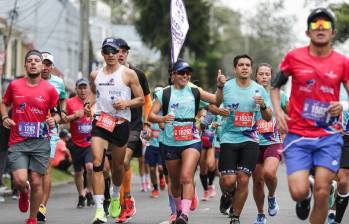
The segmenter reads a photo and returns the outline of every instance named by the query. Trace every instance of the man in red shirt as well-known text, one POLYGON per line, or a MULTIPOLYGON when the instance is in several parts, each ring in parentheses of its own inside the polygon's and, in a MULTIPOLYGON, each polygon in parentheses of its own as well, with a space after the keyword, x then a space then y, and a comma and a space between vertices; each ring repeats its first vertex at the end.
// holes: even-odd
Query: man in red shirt
POLYGON ((72 138, 73 145, 71 149, 70 148, 75 172, 75 182, 79 195, 77 207, 80 208, 84 207, 87 198, 87 205, 90 206, 95 205, 92 194, 92 189, 91 178, 93 167, 92 161, 91 144, 91 140, 92 118, 84 113, 84 105, 87 98, 89 97, 90 93, 89 83, 87 79, 83 78, 76 81, 76 89, 77 95, 67 100, 67 117, 64 118, 65 122, 70 122, 70 127, 72 138), (85 167, 87 174, 87 192, 84 192, 83 167, 85 167))
POLYGON ((310 211, 310 202, 312 194, 310 187, 309 177, 310 171, 314 170, 315 186, 313 190, 315 203, 310 218, 310 223, 324 223, 327 216, 330 185, 338 170, 343 142, 340 132, 341 128, 339 116, 344 108, 339 101, 339 93, 341 82, 349 91, 349 60, 343 55, 332 49, 331 42, 336 33, 334 17, 327 9, 317 8, 310 13, 307 22, 308 28, 306 33, 310 40, 309 46, 292 50, 286 55, 280 66, 280 70, 274 82, 271 97, 277 120, 281 129, 288 132, 284 142, 284 155, 287 168, 289 189, 293 200, 297 201, 296 212, 298 217, 303 220, 307 219, 310 211), (288 76, 292 76, 292 85, 288 117, 280 107, 280 87, 286 83, 288 76))
POLYGON ((41 78, 42 62, 42 56, 39 51, 33 50, 27 53, 25 57, 25 69, 28 76, 12 81, 9 85, 5 93, 1 107, 2 120, 4 126, 11 129, 9 146, 9 166, 12 173, 15 186, 20 191, 19 208, 21 212, 27 212, 29 205, 29 193, 30 195, 30 215, 26 222, 28 224, 37 224, 36 217, 42 197, 42 178, 46 171, 50 152, 49 133, 49 129, 54 128, 56 122, 50 114, 54 113, 53 109, 57 106, 58 98, 57 92, 51 84, 41 78), (12 106, 12 117, 8 117, 8 110, 12 106))

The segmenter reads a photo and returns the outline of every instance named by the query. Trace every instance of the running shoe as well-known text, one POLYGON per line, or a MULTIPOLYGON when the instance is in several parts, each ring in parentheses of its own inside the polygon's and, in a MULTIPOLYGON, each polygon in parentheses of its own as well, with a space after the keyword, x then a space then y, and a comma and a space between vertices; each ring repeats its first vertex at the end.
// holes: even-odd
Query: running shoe
POLYGON ((13 189, 11 198, 14 200, 18 200, 19 198, 19 194, 17 189, 13 189))
POLYGON ((156 189, 154 189, 151 193, 151 197, 154 198, 158 198, 160 194, 160 191, 156 189))
POLYGON ((5 202, 5 198, 1 195, 0 196, 0 203, 1 203, 5 202))
POLYGON ((227 211, 229 208, 231 204, 232 199, 232 195, 229 193, 227 192, 223 194, 222 195, 220 199, 220 204, 219 208, 221 213, 225 215, 229 214, 227 212, 227 211))
POLYGON ((299 219, 304 220, 306 220, 308 218, 310 210, 311 204, 311 197, 308 198, 300 202, 297 202, 296 207, 296 213, 299 219))
POLYGON ((330 194, 329 199, 329 208, 333 208, 333 207, 335 203, 335 195, 337 187, 337 183, 336 181, 332 181, 330 194))
POLYGON ((81 208, 85 207, 85 203, 86 199, 84 196, 80 195, 78 199, 78 201, 77 208, 81 208))
POLYGON ((95 224, 99 224, 106 223, 107 221, 107 219, 104 211, 103 208, 97 208, 96 211, 95 216, 92 223, 95 224))
POLYGON ((25 193, 20 192, 19 196, 18 205, 20 211, 24 213, 28 211, 29 205, 29 191, 28 191, 25 193))
MULTIPOLYGON (((112 197, 111 200, 109 208, 109 213, 112 218, 117 218, 120 214, 121 210, 120 199, 120 194, 115 198, 112 197)), ((104 210, 103 213, 104 215, 104 210)))
POLYGON ((37 220, 34 218, 29 218, 26 220, 26 224, 37 224, 37 220))
POLYGON ((161 179, 160 177, 160 190, 162 190, 162 191, 166 189, 166 181, 164 175, 161 179))
POLYGON ((169 218, 169 224, 175 224, 176 218, 177 220, 177 215, 175 214, 171 214, 169 218))
POLYGON ((133 197, 129 197, 131 198, 127 198, 125 199, 126 211, 126 217, 129 218, 135 215, 136 213, 135 201, 133 197))
POLYGON ((144 182, 142 182, 141 185, 141 191, 143 192, 147 192, 148 188, 147 190, 147 184, 144 182))
POLYGON ((46 221, 46 208, 44 204, 40 204, 40 206, 38 210, 37 217, 37 221, 43 222, 46 221))
POLYGON ((215 186, 213 185, 209 185, 208 188, 209 193, 209 197, 210 197, 212 198, 216 196, 217 192, 216 193, 215 186))
POLYGON ((202 199, 200 200, 204 201, 208 201, 209 199, 209 191, 204 191, 203 194, 202 199))
POLYGON ((199 204, 199 201, 198 196, 196 190, 194 193, 194 197, 192 199, 190 210, 193 211, 197 209, 199 204))
POLYGON ((230 223, 231 224, 240 224, 240 222, 238 218, 231 218, 230 223))
POLYGON ((125 209, 124 208, 121 212, 120 216, 117 218, 116 217, 115 223, 126 223, 128 222, 127 213, 125 209))
POLYGON ((232 207, 229 208, 228 217, 230 218, 234 218, 234 211, 232 207))
POLYGON ((178 216, 175 222, 175 224, 188 224, 188 216, 182 213, 182 214, 178 216))
POLYGON ((334 210, 330 210, 328 214, 327 223, 328 224, 334 224, 335 222, 335 211, 334 210))
POLYGON ((255 224, 266 224, 267 222, 265 215, 266 214, 257 214, 257 217, 254 223, 255 224))
POLYGON ((86 195, 87 202, 87 206, 90 206, 88 207, 93 206, 95 205, 95 201, 94 200, 91 192, 88 192, 86 195))
POLYGON ((268 212, 270 216, 274 216, 277 215, 278 211, 279 211, 279 207, 275 196, 271 197, 268 197, 268 212))

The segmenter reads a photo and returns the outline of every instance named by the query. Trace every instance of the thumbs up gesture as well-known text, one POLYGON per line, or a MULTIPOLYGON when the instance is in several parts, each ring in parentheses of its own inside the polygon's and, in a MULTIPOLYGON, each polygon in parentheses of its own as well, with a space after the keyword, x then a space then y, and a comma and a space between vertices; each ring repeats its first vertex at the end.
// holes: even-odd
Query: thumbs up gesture
POLYGON ((217 75, 217 87, 219 88, 223 88, 226 81, 226 77, 222 74, 221 69, 219 69, 217 75))

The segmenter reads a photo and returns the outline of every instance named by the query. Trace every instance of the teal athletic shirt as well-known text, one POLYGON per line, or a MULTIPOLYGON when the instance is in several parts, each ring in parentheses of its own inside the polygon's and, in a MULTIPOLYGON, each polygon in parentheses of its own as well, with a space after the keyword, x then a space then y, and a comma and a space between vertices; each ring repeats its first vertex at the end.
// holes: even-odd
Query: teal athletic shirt
MULTIPOLYGON (((342 121, 343 131, 344 135, 349 135, 349 112, 347 111, 346 111, 342 113, 342 121)), ((343 85, 344 84, 341 84, 340 95, 340 100, 343 101, 348 101, 348 96, 346 91, 343 85)))
MULTIPOLYGON (((268 126, 273 128, 268 130, 272 130, 272 132, 269 132, 267 131, 263 133, 259 133, 259 136, 260 140, 259 145, 271 145, 275 144, 282 143, 282 139, 280 131, 277 129, 276 125, 276 121, 274 111, 273 114, 272 121, 268 122, 270 126, 268 126)), ((280 101, 281 107, 282 109, 286 108, 286 103, 287 105, 288 98, 285 92, 281 90, 280 91, 280 101)), ((269 98, 270 100, 270 92, 267 92, 269 98)), ((265 121, 261 121, 259 122, 264 122, 265 125, 265 121)), ((262 130, 264 129, 259 129, 262 130)), ((259 131, 262 132, 264 131, 259 131)))
POLYGON ((55 75, 51 75, 50 79, 48 81, 50 84, 54 86, 57 91, 60 100, 62 99, 66 99, 67 97, 66 90, 65 92, 65 87, 64 83, 62 79, 55 75))
POLYGON ((153 136, 150 140, 149 143, 149 145, 155 147, 159 147, 160 130, 159 124, 157 123, 153 123, 151 128, 153 136))
MULTIPOLYGON (((174 122, 165 123, 165 127, 164 129, 162 143, 168 146, 187 146, 201 141, 198 130, 196 128, 194 122, 182 122, 172 121, 174 122), (175 140, 174 129, 176 129, 176 133, 184 133, 178 130, 183 128, 187 130, 191 128, 192 134, 192 140, 178 140, 178 139, 182 139, 186 137, 185 135, 175 135, 177 136, 177 140, 175 140)), ((169 102, 168 114, 174 113, 175 118, 195 118, 195 101, 194 97, 192 93, 191 87, 187 86, 182 89, 177 89, 171 86, 171 96, 169 102)), ((158 90, 155 94, 162 107, 162 102, 163 90, 158 90)))
POLYGON ((256 129, 256 121, 261 119, 261 114, 259 106, 256 106, 254 98, 256 96, 256 92, 263 97, 266 107, 270 109, 271 105, 270 100, 266 91, 263 86, 259 85, 255 81, 251 80, 250 86, 243 88, 237 85, 236 79, 231 79, 226 82, 223 90, 224 94, 223 99, 223 107, 230 110, 230 114, 223 123, 222 130, 221 144, 226 143, 240 143, 248 141, 259 142, 259 138, 256 129))

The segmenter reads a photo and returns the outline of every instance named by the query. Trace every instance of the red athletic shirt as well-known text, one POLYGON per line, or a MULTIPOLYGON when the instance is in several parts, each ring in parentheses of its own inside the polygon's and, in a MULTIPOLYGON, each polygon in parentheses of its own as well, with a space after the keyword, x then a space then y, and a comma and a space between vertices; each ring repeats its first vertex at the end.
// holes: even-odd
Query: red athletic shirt
POLYGON ((12 104, 13 107, 12 118, 16 124, 15 126, 11 127, 10 140, 9 144, 10 146, 14 144, 25 140, 28 137, 22 137, 19 132, 20 123, 29 122, 35 123, 36 122, 45 122, 49 113, 49 110, 57 106, 58 99, 59 97, 54 87, 46 81, 42 79, 40 80, 38 85, 34 86, 30 86, 27 82, 27 76, 19 79, 11 81, 3 97, 3 102, 6 106, 10 106, 12 104))
MULTIPOLYGON (((70 122, 70 129, 73 143, 78 146, 83 148, 91 146, 90 137, 91 139, 92 119, 88 117, 87 118, 85 114, 82 118, 74 120, 75 121, 70 122)), ((71 115, 75 113, 74 112, 79 110, 83 110, 84 102, 77 96, 67 99, 67 103, 66 107, 67 111, 67 115, 71 115)))
POLYGON ((306 137, 321 137, 336 133, 342 130, 337 118, 331 118, 326 111, 331 101, 339 101, 340 83, 349 80, 349 60, 343 55, 333 49, 328 57, 318 57, 310 55, 309 50, 309 46, 292 50, 286 55, 280 66, 280 70, 287 76, 292 76, 292 84, 289 108, 289 115, 291 119, 288 123, 289 132, 306 137))
POLYGON ((55 168, 56 167, 60 164, 61 161, 65 160, 68 154, 68 149, 66 147, 66 143, 61 139, 60 139, 57 141, 55 155, 53 161, 52 159, 52 164, 55 168))

